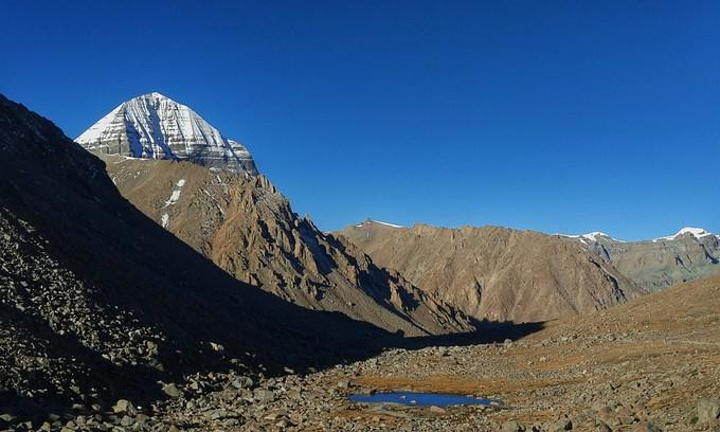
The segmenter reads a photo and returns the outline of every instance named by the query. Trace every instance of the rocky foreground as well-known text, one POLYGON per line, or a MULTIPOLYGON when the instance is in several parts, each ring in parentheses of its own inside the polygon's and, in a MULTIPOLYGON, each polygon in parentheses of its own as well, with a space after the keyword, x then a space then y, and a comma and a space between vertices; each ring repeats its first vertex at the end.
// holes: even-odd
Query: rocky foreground
POLYGON ((304 376, 289 373, 281 378, 255 379, 234 375, 195 375, 164 390, 169 399, 141 408, 121 399, 110 412, 94 412, 92 407, 77 405, 77 417, 49 419, 42 429, 130 431, 155 430, 244 431, 394 430, 405 431, 550 431, 567 430, 590 431, 693 431, 720 430, 720 332, 720 277, 677 286, 663 293, 649 295, 631 303, 596 314, 548 323, 542 330, 515 341, 481 345, 455 346, 430 346, 417 350, 391 349, 371 359, 304 376), (347 394, 402 389, 475 395, 500 400, 502 404, 483 407, 428 408, 356 405, 347 400, 347 394))

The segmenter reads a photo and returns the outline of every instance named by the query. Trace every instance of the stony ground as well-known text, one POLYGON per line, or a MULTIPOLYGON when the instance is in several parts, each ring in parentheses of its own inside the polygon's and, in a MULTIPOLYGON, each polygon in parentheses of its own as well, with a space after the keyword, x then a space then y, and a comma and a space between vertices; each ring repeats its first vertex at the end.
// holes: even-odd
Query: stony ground
POLYGON ((604 312, 546 324, 545 328, 520 340, 496 344, 424 348, 416 350, 392 349, 374 358, 301 377, 292 373, 276 379, 252 379, 248 377, 216 375, 190 377, 184 384, 167 388, 168 400, 143 408, 121 401, 114 408, 115 414, 85 412, 70 421, 61 418, 47 424, 46 429, 131 431, 140 430, 257 431, 354 431, 377 430, 419 431, 545 431, 568 430, 591 431, 720 431, 720 331, 720 278, 680 286, 604 312), (503 401, 503 405, 483 407, 427 408, 388 406, 360 406, 347 401, 348 393, 364 393, 389 390, 416 390, 483 396, 503 401))

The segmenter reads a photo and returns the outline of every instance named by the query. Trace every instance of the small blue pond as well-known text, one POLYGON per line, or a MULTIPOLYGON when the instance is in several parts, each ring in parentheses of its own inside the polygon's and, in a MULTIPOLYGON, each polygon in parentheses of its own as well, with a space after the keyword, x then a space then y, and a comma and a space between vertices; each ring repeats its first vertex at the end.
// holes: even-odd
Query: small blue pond
POLYGON ((463 405, 490 405, 493 401, 489 399, 447 394, 424 393, 406 392, 392 392, 388 393, 377 393, 370 395, 353 394, 349 396, 350 400, 357 403, 390 403, 414 406, 434 406, 443 407, 463 405))

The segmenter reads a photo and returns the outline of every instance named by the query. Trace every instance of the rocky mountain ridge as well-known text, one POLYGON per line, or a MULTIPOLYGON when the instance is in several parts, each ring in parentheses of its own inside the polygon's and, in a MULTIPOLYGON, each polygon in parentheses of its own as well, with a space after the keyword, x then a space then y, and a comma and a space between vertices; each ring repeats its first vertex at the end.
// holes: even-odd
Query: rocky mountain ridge
POLYGON ((562 239, 576 241, 615 267, 628 278, 649 291, 659 291, 680 282, 684 282, 720 273, 720 237, 700 228, 687 227, 679 230, 676 234, 643 241, 622 241, 603 233, 596 233, 576 236, 558 235, 562 239))
POLYGON ((82 412, 107 409, 120 397, 141 402, 174 393, 172 383, 194 373, 231 370, 254 377, 279 373, 288 367, 299 371, 328 366, 369 354, 394 337, 374 326, 349 319, 343 315, 300 308, 229 276, 129 204, 117 191, 100 160, 78 146, 49 121, 0 95, 0 252, 0 428, 5 426, 8 418, 28 418, 48 409, 57 414, 69 411, 74 404, 82 412))
POLYGON ((419 288, 429 292, 474 318, 481 320, 544 321, 568 314, 582 313, 616 305, 641 295, 644 291, 610 265, 580 245, 535 232, 494 227, 449 229, 422 225, 403 228, 367 221, 360 224, 347 227, 338 233, 356 244, 381 266, 398 271, 419 288))
POLYGON ((322 232, 307 218, 302 218, 293 212, 287 199, 262 175, 250 179, 230 173, 182 162, 129 160, 121 157, 104 156, 107 171, 121 193, 142 212, 239 280, 259 286, 285 300, 310 309, 340 312, 352 318, 369 322, 393 332, 399 331, 408 336, 470 331, 473 327, 467 317, 430 294, 419 290, 396 272, 378 268, 369 257, 351 243, 322 232))

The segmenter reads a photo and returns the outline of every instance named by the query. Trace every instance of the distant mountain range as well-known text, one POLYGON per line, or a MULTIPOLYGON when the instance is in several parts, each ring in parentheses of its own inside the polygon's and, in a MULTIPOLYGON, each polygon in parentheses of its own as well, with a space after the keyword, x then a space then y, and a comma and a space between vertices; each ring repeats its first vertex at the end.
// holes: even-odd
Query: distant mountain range
POLYGON ((598 232, 582 235, 556 235, 560 238, 578 242, 614 266, 627 277, 649 291, 658 291, 680 282, 684 282, 711 275, 720 273, 720 237, 700 228, 687 227, 679 230, 676 234, 649 240, 627 242, 616 239, 604 233, 598 232))
POLYGON ((437 296, 475 319, 483 320, 544 321, 568 314, 589 312, 625 302, 644 293, 642 289, 619 272, 611 265, 590 251, 571 242, 539 233, 495 227, 448 229, 419 224, 407 229, 390 223, 368 220, 360 224, 352 225, 336 233, 358 245, 380 266, 397 271, 418 287, 437 296))
POLYGON ((684 241, 684 234, 656 240, 654 248, 621 242, 599 232, 576 236, 555 236, 498 228, 466 228, 455 230, 422 226, 406 228, 388 222, 370 221, 343 229, 338 237, 320 232, 310 220, 297 217, 286 199, 258 172, 248 150, 223 135, 191 109, 155 92, 127 100, 76 139, 85 148, 106 158, 108 173, 122 194, 147 215, 242 282, 254 284, 286 300, 311 309, 335 311, 405 334, 435 334, 469 330, 468 318, 497 321, 537 321, 608 307, 670 284, 714 272, 717 237, 698 231, 688 231, 701 244, 688 243, 686 252, 676 247, 684 241), (176 164, 166 159, 193 162, 176 164), (681 261, 685 265, 677 268, 672 263, 681 261))
POLYGON ((674 235, 638 242, 624 242, 599 231, 582 235, 553 235, 494 227, 449 229, 419 224, 409 228, 386 222, 367 220, 362 223, 349 226, 337 233, 358 245, 381 266, 398 271, 419 288, 433 293, 470 316, 479 319, 545 320, 569 313, 579 313, 626 301, 643 293, 661 290, 674 284, 720 273, 720 237, 698 228, 684 228, 674 235))
MULTIPOLYGON (((630 243, 669 241, 675 240, 684 236, 689 235, 698 239, 702 239, 708 237, 713 237, 720 238, 720 235, 716 235, 707 231, 702 228, 686 227, 679 230, 676 234, 667 236, 660 237, 649 240, 642 240, 631 242, 630 243)), ((555 234, 559 236, 573 239, 577 239, 583 243, 596 242, 600 239, 608 239, 614 242, 627 243, 626 241, 615 238, 604 232, 592 232, 590 233, 577 235, 555 234)))
POLYGON ((79 405, 104 413, 122 396, 143 404, 181 391, 172 384, 198 374, 232 373, 259 378, 290 371, 309 371, 355 360, 401 344, 441 343, 436 336, 467 332, 478 338, 481 330, 503 328, 487 321, 537 322, 608 308, 676 283, 720 272, 720 237, 696 228, 685 228, 675 235, 642 242, 623 242, 600 232, 570 237, 494 227, 449 229, 422 225, 409 227, 369 220, 335 233, 323 233, 309 220, 294 213, 287 200, 256 168, 248 149, 228 139, 189 108, 154 92, 122 104, 77 138, 82 147, 68 138, 51 122, 0 95, 0 283, 0 407, 13 406, 12 416, 3 415, 2 424, 74 411, 79 405))

